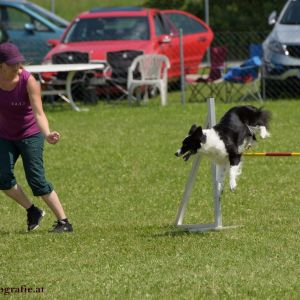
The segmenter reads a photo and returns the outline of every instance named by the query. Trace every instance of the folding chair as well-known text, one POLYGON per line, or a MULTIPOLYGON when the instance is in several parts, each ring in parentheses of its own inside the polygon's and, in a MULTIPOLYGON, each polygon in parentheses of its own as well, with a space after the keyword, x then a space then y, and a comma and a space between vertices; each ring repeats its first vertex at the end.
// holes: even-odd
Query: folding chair
POLYGON ((189 86, 191 90, 191 95, 190 93, 189 101, 193 101, 204 100, 208 96, 217 96, 220 92, 222 86, 219 84, 223 82, 223 78, 225 67, 225 62, 227 55, 227 47, 223 46, 218 47, 212 47, 210 52, 211 62, 210 66, 205 66, 207 67, 202 68, 202 73, 208 71, 208 75, 203 74, 197 75, 191 74, 186 76, 185 81, 186 79, 187 86, 189 86), (210 94, 207 96, 207 87, 210 94), (203 91, 206 90, 206 93, 203 91))
POLYGON ((152 54, 144 54, 136 57, 130 67, 128 73, 127 89, 129 94, 128 97, 130 101, 133 97, 134 92, 137 87, 141 88, 145 88, 144 95, 146 100, 148 97, 148 88, 157 89, 159 90, 161 98, 161 103, 163 106, 167 104, 168 75, 167 72, 170 67, 170 63, 168 58, 164 55, 152 54))
POLYGON ((108 68, 105 70, 104 75, 107 83, 115 87, 117 92, 122 94, 119 99, 127 98, 128 96, 127 84, 128 80, 128 70, 134 59, 138 56, 142 55, 144 51, 132 50, 122 50, 120 51, 107 52, 107 56, 108 68))
POLYGON ((237 100, 241 101, 250 98, 257 100, 262 101, 262 95, 261 97, 259 82, 260 84, 260 67, 262 63, 261 59, 257 56, 254 56, 243 63, 239 66, 229 68, 227 72, 224 76, 224 81, 230 86, 225 89, 230 92, 229 93, 227 98, 229 101, 232 100, 233 95, 239 93, 243 90, 243 95, 237 100), (235 86, 238 85, 238 88, 235 86))
POLYGON ((251 44, 250 44, 249 48, 250 58, 255 57, 253 56, 258 56, 261 60, 263 56, 263 49, 261 44, 257 44, 253 43, 251 44))

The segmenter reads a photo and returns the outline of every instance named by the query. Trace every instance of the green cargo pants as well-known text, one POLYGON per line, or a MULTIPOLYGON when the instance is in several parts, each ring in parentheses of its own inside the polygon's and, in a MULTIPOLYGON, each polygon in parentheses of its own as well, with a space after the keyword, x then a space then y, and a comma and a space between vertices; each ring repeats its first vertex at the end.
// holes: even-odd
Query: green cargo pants
POLYGON ((32 191, 34 196, 42 196, 48 194, 53 191, 52 183, 47 182, 45 176, 43 158, 44 139, 43 134, 39 133, 24 139, 16 141, 5 140, 0 138, 0 190, 7 190, 13 187, 17 182, 14 173, 14 167, 17 159, 21 156, 27 181, 32 191))

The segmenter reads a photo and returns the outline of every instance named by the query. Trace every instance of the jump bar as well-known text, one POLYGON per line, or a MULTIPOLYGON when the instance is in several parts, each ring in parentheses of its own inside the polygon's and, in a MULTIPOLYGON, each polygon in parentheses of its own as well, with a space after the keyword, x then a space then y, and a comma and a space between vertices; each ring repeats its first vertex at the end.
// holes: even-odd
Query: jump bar
POLYGON ((300 156, 300 152, 254 152, 246 153, 248 152, 244 153, 243 152, 243 156, 300 156))

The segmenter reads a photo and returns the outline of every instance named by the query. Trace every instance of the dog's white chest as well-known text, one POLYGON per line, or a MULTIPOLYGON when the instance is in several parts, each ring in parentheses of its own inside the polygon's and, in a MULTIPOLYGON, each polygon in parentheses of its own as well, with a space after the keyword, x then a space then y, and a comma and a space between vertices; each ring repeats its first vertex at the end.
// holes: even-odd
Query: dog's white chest
POLYGON ((205 143, 201 145, 200 152, 208 156, 213 160, 217 162, 221 162, 225 160, 226 159, 228 154, 227 153, 226 148, 224 143, 220 138, 216 131, 213 129, 206 129, 208 130, 203 130, 203 131, 207 138, 205 143))

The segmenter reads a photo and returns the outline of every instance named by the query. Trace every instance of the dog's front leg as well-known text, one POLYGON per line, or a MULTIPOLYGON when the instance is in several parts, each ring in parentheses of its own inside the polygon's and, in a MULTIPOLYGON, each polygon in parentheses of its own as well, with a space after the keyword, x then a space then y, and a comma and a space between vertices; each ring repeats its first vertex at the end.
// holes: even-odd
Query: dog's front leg
POLYGON ((229 157, 230 162, 229 175, 229 182, 231 191, 234 191, 237 185, 236 181, 237 177, 241 174, 241 164, 242 166, 241 159, 241 155, 237 154, 229 157))
POLYGON ((253 131, 255 133, 259 133, 260 137, 263 139, 270 137, 270 134, 267 129, 266 126, 261 126, 257 125, 259 126, 248 126, 249 130, 250 128, 250 132, 253 131))
POLYGON ((218 192, 220 196, 223 190, 223 185, 225 177, 228 167, 228 165, 227 164, 223 164, 221 165, 217 165, 217 179, 216 177, 218 192))
POLYGON ((270 137, 270 134, 265 126, 259 126, 259 129, 258 130, 261 137, 263 139, 270 137))

